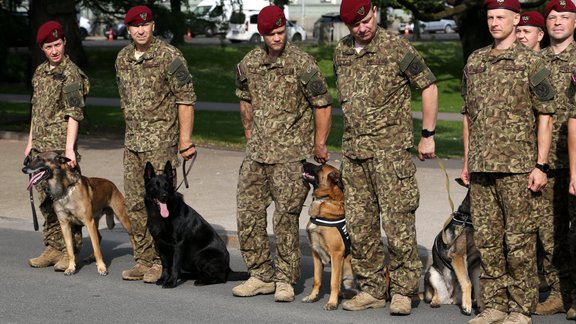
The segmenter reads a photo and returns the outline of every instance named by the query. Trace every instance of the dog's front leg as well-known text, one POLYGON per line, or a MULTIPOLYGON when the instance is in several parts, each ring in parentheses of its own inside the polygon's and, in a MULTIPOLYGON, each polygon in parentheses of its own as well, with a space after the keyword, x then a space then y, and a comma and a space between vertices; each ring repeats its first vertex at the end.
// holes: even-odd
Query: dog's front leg
POLYGON ((170 278, 171 271, 172 267, 173 253, 171 246, 163 241, 156 241, 156 247, 161 260, 162 268, 162 272, 161 277, 157 280, 156 285, 159 285, 163 286, 170 278))
POLYGON ((331 281, 330 279, 331 285, 330 297, 328 303, 324 307, 325 310, 333 310, 337 309, 338 305, 338 299, 340 290, 340 286, 342 279, 344 254, 344 250, 336 250, 331 253, 331 262, 332 266, 331 281))
POLYGON ((62 233, 66 247, 66 252, 68 256, 69 263, 67 268, 64 272, 65 275, 72 275, 76 272, 75 256, 74 254, 72 233, 70 224, 68 221, 64 220, 66 216, 61 218, 59 215, 59 221, 62 233))
POLYGON ((89 216, 85 217, 85 225, 87 228, 92 245, 97 267, 98 273, 103 276, 107 275, 108 273, 105 263, 104 264, 102 253, 100 247, 99 233, 96 227, 96 223, 93 218, 89 210, 89 216))
POLYGON ((170 269, 167 269, 167 273, 169 273, 169 277, 165 281, 162 288, 173 288, 177 286, 177 283, 180 273, 182 258, 182 242, 175 242, 172 253, 172 265, 170 269))
POLYGON ((302 299, 302 302, 310 303, 315 302, 319 300, 318 296, 321 285, 322 276, 323 270, 323 265, 320 257, 317 252, 313 250, 313 261, 314 279, 313 288, 310 294, 306 297, 302 299))
POLYGON ((468 276, 468 269, 466 259, 466 254, 452 254, 451 256, 453 268, 461 288, 462 292, 462 297, 461 312, 466 315, 471 315, 472 311, 472 285, 470 280, 468 276))

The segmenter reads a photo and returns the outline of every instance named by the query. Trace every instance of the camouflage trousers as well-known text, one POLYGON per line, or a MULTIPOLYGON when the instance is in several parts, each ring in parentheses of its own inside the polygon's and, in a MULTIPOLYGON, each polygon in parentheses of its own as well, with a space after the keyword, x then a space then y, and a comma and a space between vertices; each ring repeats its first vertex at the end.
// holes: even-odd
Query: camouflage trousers
POLYGON ((267 282, 286 282, 294 285, 300 277, 300 264, 301 252, 299 248, 299 217, 310 187, 302 178, 303 166, 301 161, 273 164, 260 163, 245 157, 240 169, 237 190, 237 224, 240 249, 250 275, 267 282), (269 239, 267 233, 267 208, 274 201, 273 225, 272 229, 276 239, 276 250, 274 264, 271 256, 269 239))
MULTIPOLYGON (((134 253, 135 261, 146 266, 161 263, 152 237, 147 228, 147 214, 144 202, 145 191, 144 182, 144 171, 146 162, 150 161, 153 165, 157 173, 163 173, 165 162, 170 161, 175 169, 179 164, 177 152, 177 146, 170 146, 152 151, 144 152, 135 152, 125 148, 124 155, 124 185, 126 209, 131 223, 135 242, 134 253)), ((176 169, 174 173, 176 176, 176 169)))
MULTIPOLYGON (((53 200, 46 192, 46 183, 43 182, 35 186, 35 188, 38 194, 38 198, 36 201, 40 203, 39 208, 44 218, 44 221, 42 231, 44 244, 60 251, 65 251, 66 248, 60 224, 53 207, 53 200)), ((77 253, 81 250, 83 237, 82 234, 82 226, 78 225, 73 225, 71 226, 73 237, 74 252, 77 253)), ((29 155, 33 158, 41 152, 33 149, 29 155)), ((76 158, 78 162, 80 162, 81 156, 76 151, 76 158)), ((63 152, 55 150, 58 153, 63 154, 63 152)))
POLYGON ((390 276, 390 293, 412 296, 418 288, 422 265, 417 249, 415 221, 415 212, 419 204, 419 191, 415 176, 416 168, 407 149, 394 152, 381 152, 374 158, 362 160, 343 158, 342 175, 345 191, 345 202, 346 224, 351 240, 351 251, 353 271, 357 277, 362 290, 379 299, 386 298, 386 268, 384 262, 385 254, 380 227, 380 223, 387 237, 390 260, 388 268, 390 276))
POLYGON ((542 191, 533 201, 533 216, 537 218, 538 233, 538 237, 542 247, 541 251, 542 263, 546 280, 553 290, 559 292, 572 290, 572 285, 570 281, 570 256, 568 238, 570 219, 570 215, 576 214, 576 207, 575 198, 568 191, 570 176, 568 169, 557 169, 550 172, 547 185, 542 191))
POLYGON ((536 253, 536 240, 537 222, 531 211, 531 202, 534 198, 534 194, 527 188, 528 174, 490 173, 472 173, 470 193, 471 201, 471 212, 475 229, 474 237, 475 243, 481 254, 481 267, 480 282, 482 298, 486 308, 493 308, 507 313, 518 312, 529 316, 536 302, 538 279, 535 259, 536 253))

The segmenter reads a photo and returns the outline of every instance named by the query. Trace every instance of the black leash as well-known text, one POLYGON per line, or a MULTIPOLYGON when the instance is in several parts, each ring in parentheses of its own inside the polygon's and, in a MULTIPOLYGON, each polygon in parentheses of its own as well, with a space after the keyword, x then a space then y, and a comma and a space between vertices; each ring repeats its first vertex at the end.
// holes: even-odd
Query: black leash
POLYGON ((182 183, 184 183, 186 188, 189 188, 188 180, 187 177, 189 173, 195 162, 196 158, 198 154, 198 150, 196 152, 190 160, 190 164, 188 168, 186 168, 186 164, 189 160, 184 160, 182 165, 183 179, 180 183, 176 188, 176 192, 181 187, 182 183))
MULTIPOLYGON (((33 186, 31 186, 29 190, 29 198, 31 206, 33 222, 34 230, 37 231, 39 230, 39 226, 36 212, 34 203, 33 190, 33 186)), ((26 167, 30 160, 30 156, 26 156, 23 163, 24 167, 25 165, 26 167)), ((32 177, 31 173, 30 175, 29 173, 29 182, 32 177)))

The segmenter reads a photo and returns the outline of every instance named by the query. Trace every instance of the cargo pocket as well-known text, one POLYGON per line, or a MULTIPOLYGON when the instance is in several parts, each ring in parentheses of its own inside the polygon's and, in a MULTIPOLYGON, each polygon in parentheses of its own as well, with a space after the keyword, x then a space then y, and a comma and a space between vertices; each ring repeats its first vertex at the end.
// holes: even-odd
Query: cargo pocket
POLYGON ((405 213, 415 211, 419 203, 419 192, 415 176, 416 172, 416 167, 411 158, 409 151, 402 151, 401 156, 398 157, 392 162, 394 170, 397 176, 398 180, 395 186, 390 193, 391 197, 389 198, 391 202, 390 207, 393 212, 398 213, 405 213))

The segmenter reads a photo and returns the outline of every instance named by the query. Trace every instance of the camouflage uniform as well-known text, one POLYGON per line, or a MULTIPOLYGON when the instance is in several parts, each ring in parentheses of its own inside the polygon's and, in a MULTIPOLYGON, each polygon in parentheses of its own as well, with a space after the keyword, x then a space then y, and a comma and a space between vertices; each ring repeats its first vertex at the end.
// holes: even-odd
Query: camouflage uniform
POLYGON ((552 169, 548 174, 548 184, 542 191, 542 195, 535 200, 534 209, 534 217, 538 217, 538 234, 543 247, 543 264, 546 280, 553 290, 558 292, 572 289, 570 282, 564 279, 569 277, 568 267, 569 263, 569 248, 568 243, 569 215, 575 213, 575 198, 569 194, 568 189, 570 179, 567 143, 567 121, 569 117, 570 105, 569 100, 570 92, 575 90, 570 88, 572 75, 576 68, 576 45, 573 41, 564 51, 556 55, 550 46, 540 52, 545 59, 551 71, 550 80, 557 96, 555 97, 556 109, 554 120, 553 136, 549 156, 549 163, 552 169))
POLYGON ((240 99, 251 103, 253 111, 252 134, 246 145, 246 156, 240 169, 237 191, 237 219, 240 248, 250 275, 266 282, 276 281, 294 284, 300 277, 299 261, 301 256, 299 248, 299 216, 309 188, 302 178, 303 169, 302 161, 311 155, 314 144, 314 127, 313 108, 328 106, 333 102, 327 90, 327 85, 313 57, 288 43, 281 56, 275 60, 271 59, 263 48, 257 48, 248 53, 238 65, 237 71, 236 94, 240 99), (266 209, 274 200, 273 230, 276 236, 276 258, 274 266, 271 258, 267 231, 267 216, 266 209))
POLYGON ((531 215, 531 202, 534 195, 527 188, 527 180, 537 161, 536 114, 555 113, 554 92, 548 80, 549 71, 543 67, 545 63, 538 54, 515 42, 510 48, 495 57, 490 46, 475 51, 469 58, 464 70, 462 89, 464 104, 462 111, 469 119, 469 143, 468 166, 471 176, 471 211, 475 228, 475 242, 481 254, 482 262, 481 283, 483 300, 486 307, 508 313, 517 312, 529 316, 534 304, 537 291, 537 280, 535 258, 537 222, 531 215))
POLYGON ((410 85, 422 90, 434 83, 436 79, 419 54, 408 41, 391 34, 383 29, 378 28, 372 41, 357 54, 354 45, 354 40, 351 35, 344 37, 337 45, 334 57, 334 67, 337 78, 337 88, 344 115, 343 153, 342 174, 345 191, 345 208, 347 225, 352 245, 351 251, 353 268, 363 291, 378 299, 386 298, 384 250, 380 232, 380 214, 382 214, 382 226, 388 238, 390 257, 390 293, 410 296, 417 290, 422 266, 417 249, 415 222, 415 212, 419 204, 419 191, 415 177, 416 169, 408 149, 413 147, 410 85))
POLYGON ((146 227, 147 216, 144 204, 144 190, 143 175, 146 161, 152 162, 155 170, 161 170, 168 159, 174 167, 178 167, 178 139, 179 135, 178 104, 194 105, 196 100, 191 76, 188 70, 186 60, 178 49, 154 37, 149 48, 140 58, 136 59, 134 42, 119 52, 116 62, 117 79, 121 101, 121 105, 126 122, 124 161, 124 189, 126 197, 126 208, 132 224, 136 246, 134 251, 136 262, 148 266, 161 263, 152 238, 146 227))
MULTIPOLYGON (((38 66, 32 78, 33 93, 32 100, 32 148, 30 153, 32 157, 42 152, 53 151, 64 153, 66 145, 68 118, 72 118, 78 121, 84 120, 84 99, 89 90, 89 82, 87 76, 66 55, 57 67, 50 69, 49 62, 45 62, 38 66)), ((60 251, 65 251, 65 246, 60 226, 52 205, 53 201, 45 192, 44 182, 36 186, 39 195, 40 209, 45 219, 43 226, 44 243, 60 251)), ((74 246, 77 251, 82 247, 82 231, 81 226, 73 226, 74 246)), ((76 151, 78 163, 80 157, 76 151)))

